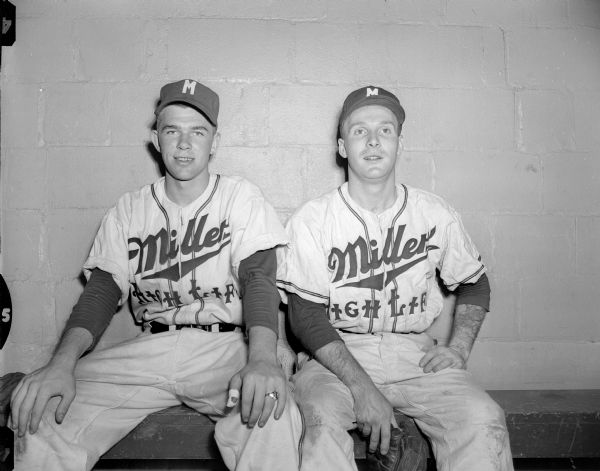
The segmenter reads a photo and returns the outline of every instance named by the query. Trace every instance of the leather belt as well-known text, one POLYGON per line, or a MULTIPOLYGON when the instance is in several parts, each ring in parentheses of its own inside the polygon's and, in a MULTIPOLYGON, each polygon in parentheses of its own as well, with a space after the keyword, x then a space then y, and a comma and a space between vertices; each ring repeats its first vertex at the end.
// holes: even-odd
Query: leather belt
MULTIPOLYGON (((234 324, 224 323, 217 323, 209 325, 183 324, 176 324, 174 330, 180 330, 183 328, 194 328, 203 330, 209 332, 230 332, 235 330, 238 328, 242 330, 240 326, 234 324)), ((171 326, 169 325, 156 322, 152 322, 150 329, 150 333, 154 334, 169 331, 171 326)))
POLYGON ((365 334, 374 335, 378 333, 379 332, 358 332, 352 331, 345 329, 337 329, 340 331, 345 333, 361 335, 367 335, 365 334))

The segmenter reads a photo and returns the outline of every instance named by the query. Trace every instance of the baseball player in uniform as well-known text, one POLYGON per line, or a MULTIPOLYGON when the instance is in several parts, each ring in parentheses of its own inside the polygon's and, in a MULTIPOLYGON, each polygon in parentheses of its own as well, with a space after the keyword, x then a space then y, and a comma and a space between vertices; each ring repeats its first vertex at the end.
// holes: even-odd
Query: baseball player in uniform
POLYGON ((207 166, 218 145, 217 120, 220 99, 212 90, 193 80, 183 80, 163 86, 155 113, 158 120, 152 134, 153 144, 161 154, 167 172, 158 181, 125 195, 105 214, 84 268, 88 283, 68 322, 56 352, 47 365, 24 377, 13 393, 11 419, 16 438, 15 470, 78 471, 91 469, 98 458, 152 412, 183 403, 218 420, 215 435, 227 467, 238 470, 270 470, 297 469, 301 419, 295 404, 288 399, 286 379, 276 360, 278 294, 275 285, 276 260, 275 247, 287 242, 287 237, 272 207, 265 201, 259 189, 244 179, 211 174, 207 166), (118 305, 125 303, 129 297, 136 320, 144 326, 144 333, 132 340, 79 358, 95 345, 118 305))
MULTIPOLYGON (((292 330, 317 360, 308 361, 294 377, 294 395, 306 421, 302 469, 355 470, 353 443, 347 431, 357 426, 369 440, 369 448, 386 456, 395 422, 394 408, 412 418, 430 440, 439 471, 477 471, 513 469, 503 410, 481 388, 474 384, 465 364, 489 305, 489 285, 479 253, 463 227, 459 215, 439 196, 395 182, 396 161, 401 149, 401 129, 406 115, 396 96, 380 87, 370 86, 355 90, 345 100, 339 120, 339 153, 348 163, 348 181, 337 189, 302 206, 287 222, 290 244, 278 250, 278 285, 286 291, 292 330), (447 345, 438 345, 425 331, 442 310, 443 298, 437 278, 451 291, 458 293, 451 336, 447 345)), ((383 469, 398 469, 388 462, 383 469)))

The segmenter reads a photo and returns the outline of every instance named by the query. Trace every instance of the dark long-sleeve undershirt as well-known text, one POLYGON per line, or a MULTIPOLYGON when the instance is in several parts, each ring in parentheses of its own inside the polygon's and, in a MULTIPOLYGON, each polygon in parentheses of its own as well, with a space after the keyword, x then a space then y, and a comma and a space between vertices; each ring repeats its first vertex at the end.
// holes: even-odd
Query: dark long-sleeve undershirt
POLYGON ((337 331, 330 323, 326 306, 322 304, 310 301, 303 298, 296 294, 288 294, 288 313, 290 326, 292 331, 302 344, 309 352, 313 353, 321 347, 333 341, 341 339, 337 331))
POLYGON ((456 305, 465 304, 476 305, 482 307, 487 311, 489 311, 490 301, 490 295, 491 291, 489 281, 487 275, 484 273, 478 280, 477 282, 470 284, 462 284, 457 287, 456 292, 457 298, 456 305))
POLYGON ((261 326, 266 327, 278 334, 278 310, 280 298, 276 285, 276 278, 277 262, 275 248, 259 251, 241 261, 238 271, 241 289, 243 307, 244 323, 247 330, 255 326, 261 326))
POLYGON ((109 324, 117 308, 119 300, 121 296, 121 291, 110 273, 96 268, 92 272, 90 277, 77 303, 74 307, 65 327, 65 331, 75 327, 80 327, 86 329, 92 334, 93 340, 90 350, 95 346, 104 331, 109 324))

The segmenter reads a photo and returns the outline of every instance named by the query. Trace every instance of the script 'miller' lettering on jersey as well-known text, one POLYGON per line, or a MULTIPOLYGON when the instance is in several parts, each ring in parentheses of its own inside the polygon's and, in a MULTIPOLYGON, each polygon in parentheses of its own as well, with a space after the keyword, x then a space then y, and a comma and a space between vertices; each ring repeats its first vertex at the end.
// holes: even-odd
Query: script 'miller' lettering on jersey
POLYGON ((435 225, 428 233, 424 233, 418 238, 411 238, 403 241, 406 225, 399 225, 394 235, 394 227, 389 227, 381 254, 376 240, 371 240, 369 244, 364 238, 359 236, 354 243, 349 243, 344 250, 335 247, 331 249, 328 259, 328 268, 335 271, 332 283, 337 282, 345 278, 350 279, 357 277, 359 273, 363 275, 379 268, 382 264, 386 265, 397 264, 403 260, 407 262, 386 272, 384 277, 383 273, 347 283, 341 286, 351 286, 355 287, 377 289, 381 290, 398 276, 419 263, 426 260, 428 251, 440 248, 427 242, 433 237, 436 231, 435 225))
POLYGON ((169 235, 165 227, 155 234, 148 235, 144 241, 135 237, 128 240, 130 246, 129 255, 130 261, 138 256, 138 264, 135 274, 139 274, 167 264, 168 261, 178 258, 179 252, 183 255, 196 254, 200 255, 181 262, 181 271, 178 263, 167 268, 143 277, 143 279, 151 279, 162 278, 177 281, 211 258, 219 254, 223 248, 231 243, 231 235, 228 230, 229 224, 225 218, 218 226, 207 229, 205 228, 208 215, 207 214, 189 220, 181 245, 178 245, 178 232, 172 229, 169 235))

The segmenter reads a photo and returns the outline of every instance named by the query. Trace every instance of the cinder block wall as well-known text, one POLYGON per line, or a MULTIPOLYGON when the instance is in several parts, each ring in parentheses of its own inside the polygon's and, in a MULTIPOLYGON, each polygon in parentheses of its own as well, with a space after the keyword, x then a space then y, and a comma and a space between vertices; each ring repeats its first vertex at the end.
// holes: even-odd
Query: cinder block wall
MULTIPOLYGON (((487 388, 600 388, 600 313, 598 307, 600 276, 600 3, 593 0, 504 1, 485 0, 245 1, 152 0, 60 1, 13 0, 17 7, 17 40, 13 47, 3 47, 1 86, 1 269, 13 296, 14 317, 11 333, 2 353, 2 372, 34 369, 46 361, 82 288, 80 269, 104 211, 124 192, 156 179, 157 169, 146 149, 154 102, 163 82, 189 77, 204 81, 222 96, 222 145, 212 165, 215 172, 243 175, 261 187, 284 221, 299 204, 342 183, 343 174, 335 164, 335 119, 344 96, 355 87, 374 83, 396 91, 408 112, 397 179, 442 195, 459 210, 488 265, 493 292, 492 308, 470 360, 470 369, 487 388)), ((104 345, 136 334, 128 312, 119 312, 102 341, 104 345)), ((440 337, 446 337, 449 319, 447 314, 432 329, 440 337)))

